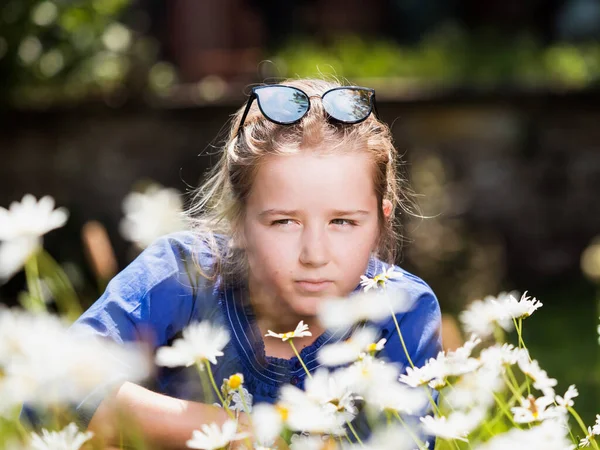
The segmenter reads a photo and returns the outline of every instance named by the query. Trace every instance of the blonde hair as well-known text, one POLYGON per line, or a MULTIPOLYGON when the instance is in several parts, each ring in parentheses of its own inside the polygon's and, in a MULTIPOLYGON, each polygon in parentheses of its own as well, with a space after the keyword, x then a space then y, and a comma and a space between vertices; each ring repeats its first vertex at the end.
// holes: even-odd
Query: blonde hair
MULTIPOLYGON (((320 100, 313 99, 308 113, 300 122, 293 125, 278 125, 265 118, 254 101, 245 120, 243 133, 237 138, 239 125, 245 105, 233 115, 228 135, 222 149, 220 160, 212 169, 207 179, 194 193, 187 215, 192 229, 204 242, 213 258, 213 266, 208 274, 203 270, 205 276, 238 277, 247 273, 247 262, 243 250, 235 246, 245 210, 245 204, 261 159, 268 155, 282 155, 291 154, 310 148, 321 148, 329 153, 338 151, 345 152, 355 149, 368 152, 373 163, 373 179, 377 202, 380 231, 375 256, 388 263, 394 263, 402 235, 400 221, 396 218, 398 208, 412 214, 414 204, 412 200, 413 196, 405 179, 399 176, 397 169, 398 157, 389 127, 372 114, 362 123, 351 125, 330 122, 320 100), (382 200, 390 200, 392 207, 389 217, 384 218, 382 200), (218 235, 230 238, 224 246, 218 235)), ((278 84, 296 87, 302 90, 309 96, 319 96, 329 89, 341 86, 341 82, 321 79, 290 79, 278 84)))

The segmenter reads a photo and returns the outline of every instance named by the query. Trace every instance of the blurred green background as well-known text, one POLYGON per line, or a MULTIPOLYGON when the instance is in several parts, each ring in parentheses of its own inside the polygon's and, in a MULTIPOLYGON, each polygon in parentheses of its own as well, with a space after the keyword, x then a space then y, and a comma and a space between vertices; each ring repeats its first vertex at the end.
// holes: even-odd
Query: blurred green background
MULTIPOLYGON (((29 192, 39 197, 48 193, 72 212, 67 226, 46 236, 46 247, 66 268, 88 305, 98 297, 97 271, 82 248, 82 227, 95 219, 105 227, 120 269, 134 257, 136 251, 119 234, 123 197, 149 179, 184 192, 198 184, 218 149, 224 124, 243 102, 251 84, 288 77, 332 75, 376 89, 380 114, 390 125, 405 163, 403 169, 418 196, 424 219, 404 218, 406 241, 399 264, 431 283, 446 314, 456 315, 469 301, 506 290, 528 291, 546 305, 525 323, 525 340, 548 373, 559 379, 560 390, 575 382, 580 389, 579 408, 588 423, 600 412, 600 374, 597 326, 600 259, 594 240, 600 233, 600 107, 600 2, 593 0, 514 1, 314 0, 138 0, 96 0, 62 1, 7 0, 0 5, 0 203, 4 207, 29 192)), ((14 304, 25 282, 21 274, 0 288, 0 302, 14 304)))

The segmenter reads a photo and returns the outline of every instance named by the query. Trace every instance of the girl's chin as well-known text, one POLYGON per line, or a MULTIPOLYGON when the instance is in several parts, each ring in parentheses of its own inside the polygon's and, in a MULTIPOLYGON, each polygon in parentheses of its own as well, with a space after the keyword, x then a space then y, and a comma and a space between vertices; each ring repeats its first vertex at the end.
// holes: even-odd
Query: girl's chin
POLYGON ((317 314, 319 305, 324 299, 323 297, 313 296, 295 296, 294 298, 287 301, 290 308, 296 313, 301 316, 316 316, 317 314))

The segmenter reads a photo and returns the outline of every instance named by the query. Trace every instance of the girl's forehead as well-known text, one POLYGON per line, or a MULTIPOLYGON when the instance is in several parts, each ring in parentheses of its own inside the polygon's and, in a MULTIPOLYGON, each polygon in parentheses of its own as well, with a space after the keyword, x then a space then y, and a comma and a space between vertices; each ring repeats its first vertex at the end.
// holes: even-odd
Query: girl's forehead
POLYGON ((268 203, 281 208, 294 204, 296 208, 338 207, 335 204, 363 204, 371 200, 374 194, 372 166, 367 154, 363 152, 355 152, 326 154, 302 152, 297 154, 268 156, 259 167, 250 192, 249 202, 263 205, 268 203))

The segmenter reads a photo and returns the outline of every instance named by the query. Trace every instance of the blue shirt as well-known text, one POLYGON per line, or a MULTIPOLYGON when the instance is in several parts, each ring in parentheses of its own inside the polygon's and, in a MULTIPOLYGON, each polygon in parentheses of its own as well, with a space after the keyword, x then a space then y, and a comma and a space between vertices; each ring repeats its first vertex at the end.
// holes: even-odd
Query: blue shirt
MULTIPOLYGON (((225 378, 237 372, 244 374, 244 385, 254 397, 253 402, 275 402, 281 383, 289 383, 302 387, 306 374, 297 358, 285 359, 265 355, 264 342, 246 292, 244 281, 225 283, 218 276, 215 282, 204 277, 198 269, 198 264, 206 274, 210 271, 214 258, 198 237, 190 232, 178 232, 160 238, 147 248, 127 267, 112 279, 103 295, 72 325, 71 331, 75 333, 99 335, 121 343, 141 339, 149 341, 154 349, 170 344, 181 335, 181 331, 192 322, 207 320, 225 327, 232 337, 213 370, 218 385, 225 378)), ((396 267, 405 276, 388 281, 388 292, 399 288, 416 301, 414 310, 396 315, 410 356, 415 366, 420 366, 441 350, 440 311, 436 297, 428 285, 416 276, 396 267)), ((196 367, 159 368, 151 386, 155 391, 183 399, 203 401, 202 388, 196 367)), ((406 367, 408 362, 399 340, 394 322, 391 317, 377 324, 380 338, 386 338, 387 342, 380 356, 406 367)), ((348 329, 334 333, 327 331, 299 353, 311 372, 318 368, 317 351, 321 346, 346 338, 352 331, 348 329)), ((100 386, 77 406, 76 411, 82 426, 86 427, 110 385, 100 386)), ((371 258, 365 275, 371 278, 389 267, 375 258, 371 258)), ((114 383, 124 381, 116 373, 114 383)))

